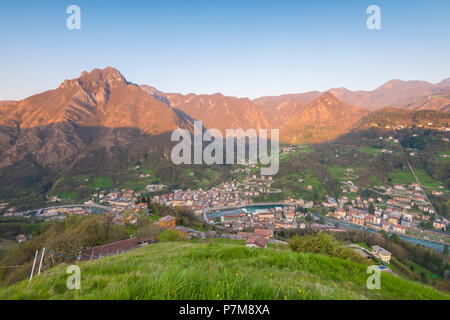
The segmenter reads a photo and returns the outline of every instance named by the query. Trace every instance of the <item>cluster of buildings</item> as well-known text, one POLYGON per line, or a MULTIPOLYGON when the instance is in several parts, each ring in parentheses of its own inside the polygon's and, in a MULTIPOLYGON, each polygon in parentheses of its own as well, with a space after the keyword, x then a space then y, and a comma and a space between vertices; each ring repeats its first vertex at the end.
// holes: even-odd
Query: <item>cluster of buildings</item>
POLYGON ((382 191, 387 195, 391 197, 388 201, 393 204, 399 206, 409 209, 408 206, 411 207, 415 205, 429 208, 424 211, 431 213, 435 213, 429 202, 421 186, 417 183, 411 183, 410 185, 406 185, 396 184, 393 187, 379 186, 376 188, 382 191))
POLYGON ((135 205, 137 200, 141 193, 126 189, 122 189, 120 190, 116 189, 106 194, 103 192, 93 194, 92 199, 85 204, 93 203, 96 201, 106 204, 110 206, 114 209, 119 211, 127 209, 134 209, 136 205, 135 205))
MULTIPOLYGON (((384 126, 384 129, 391 130, 397 130, 410 129, 414 127, 430 129, 438 131, 450 132, 450 128, 446 125, 438 124, 436 124, 432 122, 426 122, 428 123, 418 124, 402 124, 398 123, 387 125, 384 126)), ((372 127, 381 127, 375 122, 374 122, 369 125, 372 127)))
MULTIPOLYGON (((335 218, 345 220, 354 224, 365 226, 388 232, 400 233, 404 234, 408 229, 417 227, 421 222, 433 219, 435 212, 425 195, 420 185, 413 183, 409 185, 401 185, 397 184, 392 187, 379 186, 377 189, 382 191, 383 196, 388 196, 386 201, 382 197, 363 199, 359 196, 349 201, 347 197, 343 196, 338 202, 330 197, 328 202, 321 204, 327 208, 335 208, 328 214, 335 218), (373 210, 369 213, 369 206, 372 206, 373 210)), ((447 230, 448 221, 441 217, 434 220, 433 225, 436 229, 443 230, 447 230)))
POLYGON ((438 230, 448 231, 447 230, 447 228, 449 224, 449 221, 446 219, 442 217, 439 217, 433 221, 433 227, 438 230))
POLYGON ((351 208, 347 210, 339 208, 331 214, 336 218, 348 221, 357 225, 365 226, 380 230, 383 230, 387 232, 406 233, 406 230, 412 225, 412 216, 405 212, 398 212, 391 208, 384 210, 380 209, 376 209, 374 213, 370 214, 368 211, 355 208, 351 208))
POLYGON ((68 206, 53 207, 36 210, 32 210, 23 212, 18 212, 14 210, 9 210, 2 216, 7 217, 15 216, 18 217, 27 217, 36 216, 42 218, 53 220, 64 220, 67 216, 80 215, 78 216, 92 214, 93 208, 88 207, 79 205, 81 206, 68 205, 68 206))
POLYGON ((85 204, 94 204, 95 202, 99 202, 112 208, 114 218, 113 222, 120 225, 128 225, 137 223, 137 217, 139 213, 148 214, 148 207, 147 203, 136 203, 142 193, 127 189, 115 189, 110 192, 105 194, 104 192, 95 193, 90 201, 85 202, 85 204))
POLYGON ((91 214, 92 210, 91 208, 83 207, 62 207, 58 208, 52 208, 44 209, 41 214, 40 216, 43 217, 49 218, 53 218, 64 215, 70 216, 75 215, 87 215, 91 214))
POLYGON ((273 232, 275 229, 289 229, 304 228, 306 227, 304 223, 300 223, 298 218, 305 215, 296 211, 296 206, 292 205, 287 206, 263 209, 258 209, 251 211, 244 209, 237 210, 228 214, 221 214, 220 217, 215 219, 211 215, 209 218, 209 223, 218 223, 223 224, 224 228, 239 231, 251 228, 265 229, 273 232))
POLYGON ((149 192, 158 192, 163 190, 167 188, 167 186, 162 184, 151 184, 146 186, 146 191, 149 192))
POLYGON ((258 177, 254 174, 251 178, 247 178, 242 182, 237 182, 234 180, 229 182, 225 182, 208 190, 199 189, 195 190, 175 190, 172 192, 153 196, 152 201, 167 206, 184 206, 193 210, 196 215, 201 216, 205 208, 219 208, 241 206, 252 205, 252 197, 256 197, 263 193, 271 192, 272 177, 258 177))
POLYGON ((21 216, 25 216, 22 212, 18 212, 14 211, 17 209, 13 208, 11 208, 7 210, 3 215, 4 217, 21 216))

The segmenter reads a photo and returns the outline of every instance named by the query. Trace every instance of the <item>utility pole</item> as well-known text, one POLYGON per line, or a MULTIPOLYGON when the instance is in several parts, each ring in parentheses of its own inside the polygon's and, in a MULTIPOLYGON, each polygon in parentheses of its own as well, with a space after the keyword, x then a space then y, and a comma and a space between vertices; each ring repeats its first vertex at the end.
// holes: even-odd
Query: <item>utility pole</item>
POLYGON ((32 264, 32 269, 30 277, 30 283, 32 280, 34 271, 35 265, 38 255, 38 249, 35 254, 33 265, 32 264))
POLYGON ((41 271, 41 269, 42 265, 45 252, 45 248, 43 248, 40 262, 38 271, 38 275, 40 275, 41 271))

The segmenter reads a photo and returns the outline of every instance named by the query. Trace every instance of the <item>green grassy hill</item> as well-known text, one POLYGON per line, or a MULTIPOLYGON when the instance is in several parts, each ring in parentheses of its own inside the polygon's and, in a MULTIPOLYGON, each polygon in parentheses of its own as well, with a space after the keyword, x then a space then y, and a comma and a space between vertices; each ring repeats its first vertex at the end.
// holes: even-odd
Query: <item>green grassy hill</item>
POLYGON ((66 265, 61 265, 36 276, 30 284, 28 280, 0 290, 0 299, 243 299, 432 299, 450 299, 450 296, 427 286, 382 272, 381 290, 370 290, 366 288, 367 266, 341 259, 318 254, 295 253, 288 249, 262 249, 246 248, 241 241, 212 240, 206 241, 164 242, 139 248, 119 256, 109 257, 94 261, 80 263, 81 273, 81 290, 77 291, 66 290, 66 265))

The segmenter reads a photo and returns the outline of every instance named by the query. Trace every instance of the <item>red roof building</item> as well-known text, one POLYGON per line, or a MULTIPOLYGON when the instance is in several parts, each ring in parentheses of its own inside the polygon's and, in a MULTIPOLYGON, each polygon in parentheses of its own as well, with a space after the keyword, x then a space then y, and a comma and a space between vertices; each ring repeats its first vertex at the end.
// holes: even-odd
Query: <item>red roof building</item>
POLYGON ((268 239, 265 238, 260 236, 256 236, 248 239, 245 244, 248 247, 252 247, 267 248, 268 239))

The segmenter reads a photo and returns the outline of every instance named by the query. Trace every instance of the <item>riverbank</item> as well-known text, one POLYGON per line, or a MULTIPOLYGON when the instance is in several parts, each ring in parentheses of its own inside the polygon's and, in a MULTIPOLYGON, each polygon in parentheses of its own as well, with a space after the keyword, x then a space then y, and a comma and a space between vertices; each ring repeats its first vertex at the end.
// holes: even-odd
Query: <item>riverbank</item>
MULTIPOLYGON (((410 235, 403 234, 394 232, 388 232, 389 235, 395 234, 401 239, 409 242, 415 244, 419 244, 436 250, 442 253, 446 244, 448 245, 448 243, 431 240, 426 240, 422 238, 410 235)), ((326 221, 327 220, 331 222, 338 223, 339 226, 344 228, 348 227, 352 229, 356 229, 365 230, 374 233, 379 233, 380 230, 366 226, 363 226, 347 221, 340 220, 329 217, 326 217, 326 221)))

